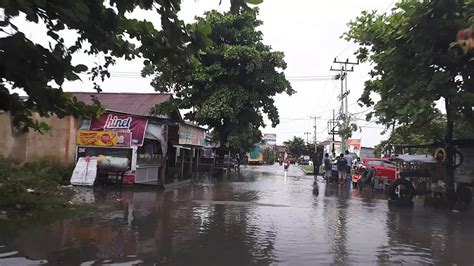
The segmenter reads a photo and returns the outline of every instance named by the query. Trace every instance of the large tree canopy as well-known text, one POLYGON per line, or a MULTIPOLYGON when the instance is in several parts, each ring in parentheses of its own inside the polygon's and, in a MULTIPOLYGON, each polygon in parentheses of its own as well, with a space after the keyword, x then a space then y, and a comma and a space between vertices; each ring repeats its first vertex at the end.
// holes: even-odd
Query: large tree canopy
POLYGON ((288 140, 284 142, 285 146, 289 147, 288 148, 288 152, 292 155, 298 157, 302 155, 308 155, 310 150, 312 150, 313 146, 309 147, 305 142, 303 138, 294 136, 293 139, 288 140))
MULTIPOLYGON (((181 0, 56 0, 31 0, 25 1, 5 0, 0 2, 0 110, 10 111, 14 119, 14 123, 27 129, 31 127, 38 130, 45 129, 47 125, 38 123, 31 118, 32 112, 37 112, 42 116, 56 115, 62 117, 69 115, 90 117, 98 111, 98 106, 88 106, 75 100, 71 95, 62 91, 62 86, 65 81, 72 81, 80 79, 78 74, 87 72, 92 80, 103 79, 110 76, 106 68, 118 58, 129 60, 139 57, 147 58, 146 62, 157 63, 165 59, 170 64, 179 64, 184 67, 189 61, 190 56, 196 52, 207 43, 205 35, 207 28, 204 24, 187 25, 178 18, 177 14, 180 9, 181 0), (38 24, 44 24, 47 29, 49 47, 45 47, 27 37, 27 26, 16 26, 23 20, 38 24), (91 55, 103 55, 106 63, 89 68, 84 65, 75 65, 71 63, 74 54, 84 52, 91 55), (151 22, 132 18, 132 12, 138 9, 152 11, 161 19, 161 28, 157 30, 151 22), (71 42, 61 37, 63 29, 77 33, 77 38, 71 42), (28 96, 27 101, 21 98, 15 90, 23 90, 28 96)), ((231 0, 233 10, 248 9, 246 2, 257 3, 262 1, 250 0, 231 0)), ((96 90, 101 89, 94 80, 96 90)))
POLYGON ((230 141, 234 146, 242 142, 241 138, 255 140, 260 137, 259 127, 265 127, 263 114, 267 115, 273 127, 279 123, 278 111, 274 104, 273 96, 280 93, 292 94, 293 91, 283 72, 286 67, 283 53, 272 51, 270 47, 262 43, 262 33, 256 29, 261 23, 257 18, 258 9, 243 9, 222 13, 215 11, 206 13, 204 17, 197 18, 196 27, 200 25, 210 25, 208 30, 210 42, 206 49, 198 56, 193 57, 192 67, 171 64, 166 58, 158 63, 144 68, 144 75, 156 74, 152 84, 158 91, 175 93, 175 100, 166 106, 162 105, 156 110, 161 113, 169 108, 192 109, 185 114, 186 118, 213 129, 219 140, 225 142, 230 141))
MULTIPOLYGON (((444 141, 447 121, 446 115, 439 113, 434 115, 433 119, 422 125, 409 124, 400 126, 394 129, 390 134, 389 138, 383 141, 375 147, 376 153, 379 156, 382 149, 391 148, 391 144, 418 144, 441 143, 444 141)), ((453 137, 457 139, 470 138, 474 135, 474 123, 466 121, 460 121, 454 125, 453 137)), ((427 150, 422 150, 420 151, 424 152, 427 150)))
POLYGON ((361 98, 361 102, 368 106, 374 105, 374 113, 380 122, 391 125, 394 121, 400 124, 422 124, 431 119, 436 113, 435 102, 441 98, 448 99, 453 110, 472 118, 472 106, 474 99, 473 73, 474 69, 472 62, 458 58, 449 52, 450 44, 456 41, 456 34, 459 29, 468 25, 470 16, 474 10, 474 5, 468 1, 446 1, 440 0, 428 1, 404 0, 397 4, 391 15, 378 15, 374 12, 365 12, 354 21, 349 24, 350 29, 345 35, 348 40, 353 40, 361 46, 357 53, 359 59, 363 61, 371 61, 375 65, 370 73, 372 79, 366 82, 364 93, 361 98), (374 104, 371 98, 372 91, 380 95, 381 100, 374 104))
MULTIPOLYGON (((452 143, 454 123, 461 121, 473 121, 474 86, 474 63, 465 56, 460 56, 449 48, 455 42, 458 30, 469 26, 471 17, 474 12, 474 2, 457 0, 450 1, 440 0, 403 0, 396 5, 391 14, 378 15, 374 12, 365 12, 354 21, 349 24, 349 30, 345 35, 346 39, 355 41, 360 47, 356 54, 362 62, 370 61, 374 65, 370 74, 372 78, 365 83, 365 90, 360 100, 363 104, 374 107, 372 114, 376 115, 379 122, 388 125, 415 125, 419 129, 438 115, 435 103, 440 99, 444 100, 447 116, 444 135, 448 154, 452 154, 452 143), (380 100, 375 103, 371 97, 371 92, 380 95, 380 100)), ((447 168, 452 178, 452 157, 448 155, 447 168)))

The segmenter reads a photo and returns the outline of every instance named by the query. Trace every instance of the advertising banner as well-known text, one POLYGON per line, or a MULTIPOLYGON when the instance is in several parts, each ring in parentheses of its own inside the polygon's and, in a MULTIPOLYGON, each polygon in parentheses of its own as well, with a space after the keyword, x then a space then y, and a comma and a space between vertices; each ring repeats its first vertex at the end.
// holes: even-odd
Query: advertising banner
POLYGON ((357 149, 360 149, 361 145, 361 139, 348 139, 348 141, 347 141, 349 145, 350 145, 357 149))
POLYGON ((200 146, 206 146, 206 137, 205 130, 200 128, 184 124, 180 124, 178 133, 179 135, 179 144, 191 145, 200 146))
POLYGON ((277 135, 272 133, 264 133, 263 135, 263 139, 266 143, 268 145, 272 145, 270 146, 276 145, 276 141, 277 135))
POLYGON ((349 151, 356 153, 359 157, 360 156, 361 146, 361 139, 348 139, 347 142, 348 145, 350 145, 349 151))
POLYGON ((76 144, 79 146, 85 146, 108 147, 130 147, 131 139, 131 132, 124 132, 102 131, 88 131, 78 130, 76 136, 76 144))
POLYGON ((126 132, 131 132, 131 145, 136 146, 142 146, 144 141, 145 131, 147 127, 148 119, 132 115, 125 114, 121 114, 106 112, 98 118, 91 121, 90 130, 95 131, 103 131, 126 132))

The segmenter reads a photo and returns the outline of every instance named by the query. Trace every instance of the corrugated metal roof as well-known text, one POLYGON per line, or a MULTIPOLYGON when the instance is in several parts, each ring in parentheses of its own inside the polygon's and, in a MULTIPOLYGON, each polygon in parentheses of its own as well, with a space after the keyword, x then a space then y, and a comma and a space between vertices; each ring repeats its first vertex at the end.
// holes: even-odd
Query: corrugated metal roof
POLYGON ((170 94, 148 93, 101 93, 79 92, 70 92, 77 98, 77 100, 90 104, 92 103, 91 96, 95 96, 107 110, 120 112, 137 115, 145 116, 149 116, 152 108, 156 105, 170 100, 172 96, 170 94))

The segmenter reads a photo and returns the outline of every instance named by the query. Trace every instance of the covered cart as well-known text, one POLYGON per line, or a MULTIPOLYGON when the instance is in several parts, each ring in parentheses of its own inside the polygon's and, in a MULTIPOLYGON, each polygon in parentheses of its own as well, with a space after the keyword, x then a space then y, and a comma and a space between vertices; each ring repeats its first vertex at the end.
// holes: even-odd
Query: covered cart
MULTIPOLYGON (((414 148, 423 149, 429 154, 415 155, 417 154, 392 154, 391 158, 396 164, 397 168, 395 181, 391 183, 388 191, 390 198, 389 203, 393 203, 413 206, 413 197, 418 194, 427 194, 436 197, 449 197, 446 188, 446 153, 440 144, 429 144, 427 145, 399 145, 398 148, 402 147, 401 152, 406 151, 411 152, 414 148)), ((468 140, 455 140, 455 156, 454 160, 455 164, 454 182, 456 195, 452 199, 462 202, 467 205, 472 201, 472 193, 471 189, 474 184, 474 141, 468 140)))

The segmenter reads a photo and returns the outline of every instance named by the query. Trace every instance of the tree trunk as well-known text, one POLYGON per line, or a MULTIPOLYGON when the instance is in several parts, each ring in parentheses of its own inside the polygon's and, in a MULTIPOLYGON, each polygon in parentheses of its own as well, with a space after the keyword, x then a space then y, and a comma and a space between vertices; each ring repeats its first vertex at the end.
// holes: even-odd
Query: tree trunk
POLYGON ((447 116, 447 128, 445 137, 446 163, 446 170, 447 192, 454 192, 454 160, 453 137, 453 132, 454 128, 453 113, 450 97, 445 97, 445 105, 447 116))

